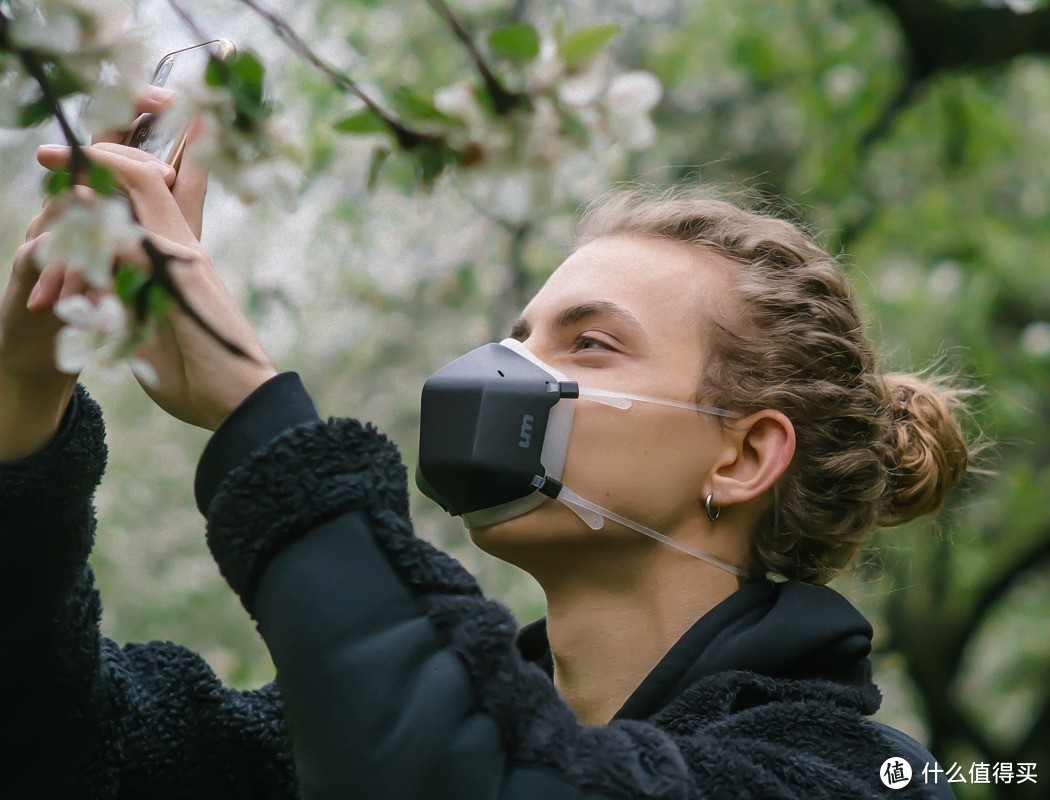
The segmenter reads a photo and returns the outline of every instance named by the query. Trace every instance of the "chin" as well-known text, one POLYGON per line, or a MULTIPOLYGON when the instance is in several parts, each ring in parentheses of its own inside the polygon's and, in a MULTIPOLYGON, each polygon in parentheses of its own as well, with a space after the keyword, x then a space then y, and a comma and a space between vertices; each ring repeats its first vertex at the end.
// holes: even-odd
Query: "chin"
POLYGON ((490 555, 523 568, 534 559, 559 552, 572 545, 591 544, 598 538, 572 511, 559 503, 547 502, 523 515, 496 524, 475 528, 466 528, 473 543, 490 555))

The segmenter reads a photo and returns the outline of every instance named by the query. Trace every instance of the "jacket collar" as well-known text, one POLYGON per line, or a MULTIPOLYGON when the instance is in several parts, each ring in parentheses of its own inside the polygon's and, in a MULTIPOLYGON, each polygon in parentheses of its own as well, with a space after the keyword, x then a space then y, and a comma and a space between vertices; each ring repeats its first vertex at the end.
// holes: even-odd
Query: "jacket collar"
MULTIPOLYGON (((870 660, 872 628, 868 622, 842 595, 830 588, 795 581, 779 582, 760 579, 752 580, 700 617, 675 643, 629 697, 612 719, 643 719, 661 710, 698 679, 727 670, 748 670, 773 677, 822 678, 866 689, 872 686, 870 660)), ((553 664, 544 617, 520 628, 516 642, 522 657, 542 668, 553 680, 553 664)))

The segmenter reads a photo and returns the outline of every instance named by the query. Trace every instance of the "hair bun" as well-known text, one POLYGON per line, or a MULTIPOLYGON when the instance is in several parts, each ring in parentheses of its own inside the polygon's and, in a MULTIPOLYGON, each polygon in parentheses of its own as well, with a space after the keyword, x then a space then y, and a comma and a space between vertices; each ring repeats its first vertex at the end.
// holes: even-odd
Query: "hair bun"
POLYGON ((890 373, 882 376, 885 398, 891 417, 888 459, 888 480, 876 524, 885 527, 902 524, 940 509, 949 492, 964 478, 970 459, 970 449, 956 413, 966 408, 960 398, 970 392, 947 385, 946 379, 938 377, 925 378, 909 373, 890 373))

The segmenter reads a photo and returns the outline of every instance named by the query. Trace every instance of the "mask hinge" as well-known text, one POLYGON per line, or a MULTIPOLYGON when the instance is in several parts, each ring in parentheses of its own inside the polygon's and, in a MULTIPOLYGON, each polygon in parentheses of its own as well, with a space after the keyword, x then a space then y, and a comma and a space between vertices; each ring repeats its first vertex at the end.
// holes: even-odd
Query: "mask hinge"
POLYGON ((555 500, 563 489, 563 484, 557 480, 547 476, 537 476, 532 477, 531 485, 541 493, 555 500))
POLYGON ((580 397, 580 390, 578 382, 574 381, 558 381, 557 383, 553 382, 547 382, 547 392, 557 392, 560 398, 575 399, 580 397))

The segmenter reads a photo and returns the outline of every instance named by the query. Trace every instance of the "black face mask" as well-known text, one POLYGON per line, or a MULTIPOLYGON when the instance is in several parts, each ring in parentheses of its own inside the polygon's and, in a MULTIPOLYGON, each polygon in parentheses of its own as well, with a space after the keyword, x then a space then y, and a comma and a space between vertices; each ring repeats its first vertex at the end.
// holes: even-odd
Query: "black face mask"
POLYGON ((575 403, 581 398, 628 410, 634 401, 663 404, 728 417, 741 417, 735 412, 673 400, 581 386, 541 360, 517 340, 509 339, 475 349, 434 373, 422 387, 419 458, 415 481, 419 489, 453 516, 461 516, 468 528, 480 528, 520 516, 553 498, 573 509, 594 531, 603 527, 604 519, 613 520, 742 577, 747 573, 584 499, 560 482, 566 459, 575 403))

